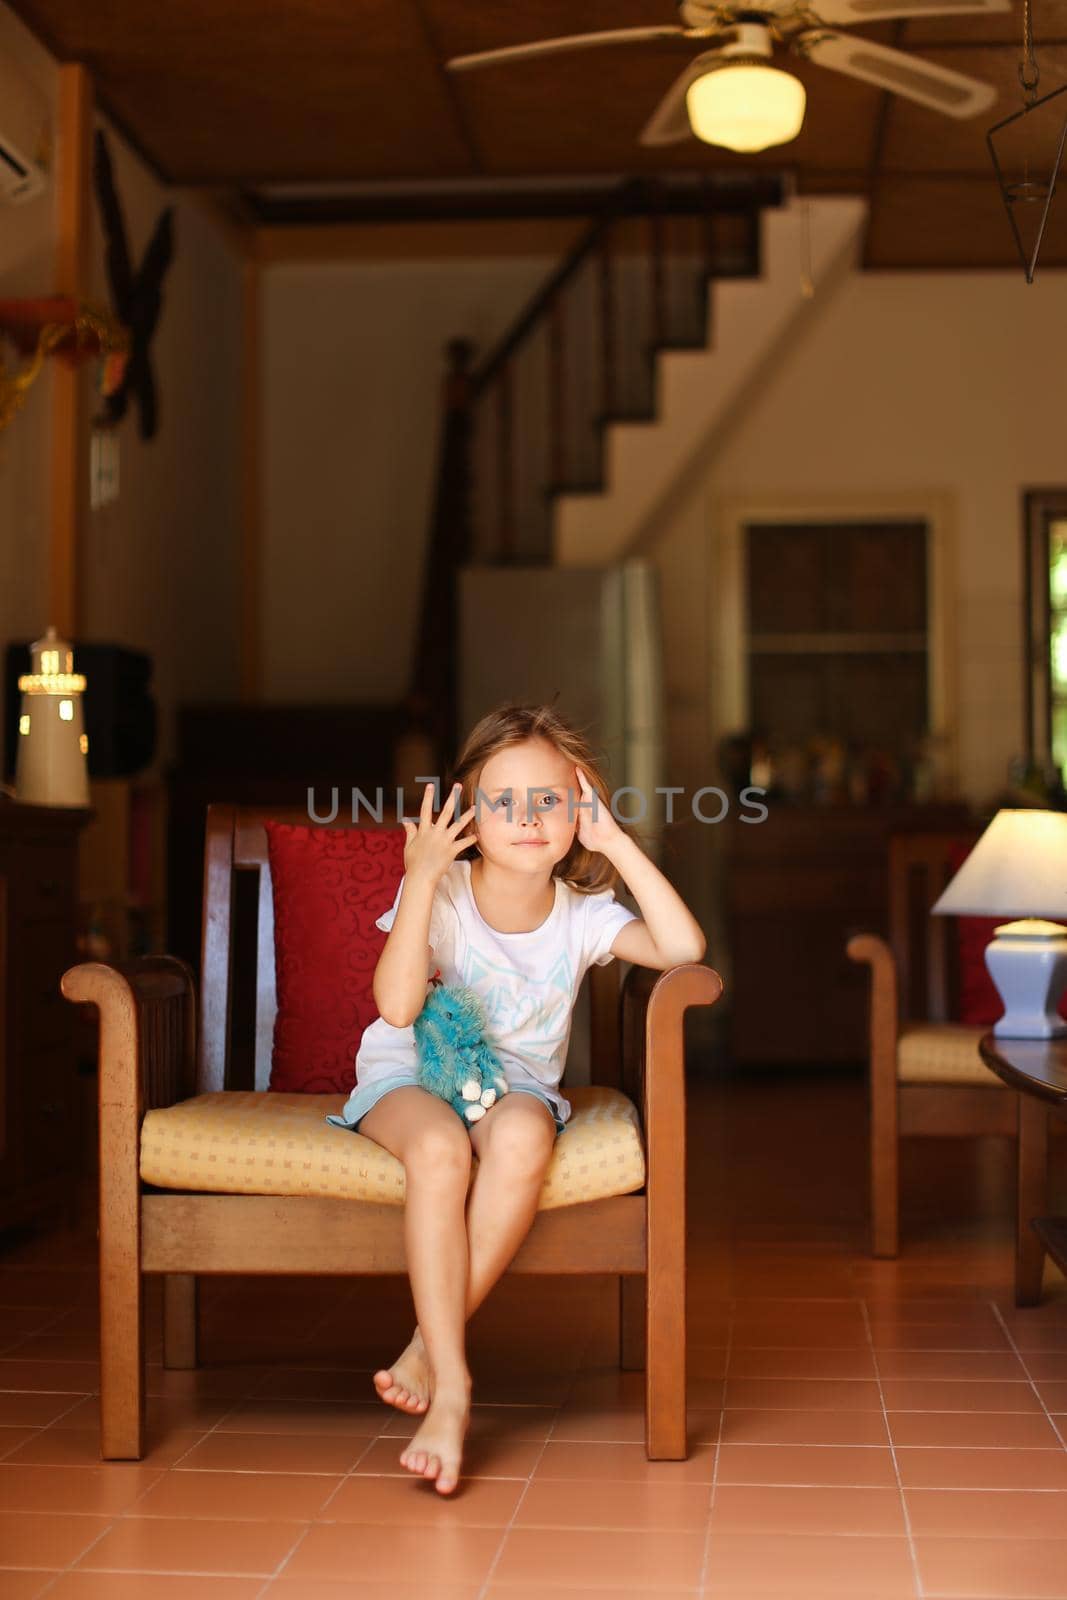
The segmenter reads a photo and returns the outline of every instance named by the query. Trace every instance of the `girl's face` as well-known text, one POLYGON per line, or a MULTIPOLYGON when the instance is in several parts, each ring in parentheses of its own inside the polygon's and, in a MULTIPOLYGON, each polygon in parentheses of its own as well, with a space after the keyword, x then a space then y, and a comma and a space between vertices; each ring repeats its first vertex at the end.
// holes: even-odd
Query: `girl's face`
POLYGON ((566 856, 576 833, 580 792, 574 767, 552 743, 538 737, 498 751, 485 762, 477 779, 473 802, 479 807, 471 823, 483 858, 513 870, 541 874, 566 856))

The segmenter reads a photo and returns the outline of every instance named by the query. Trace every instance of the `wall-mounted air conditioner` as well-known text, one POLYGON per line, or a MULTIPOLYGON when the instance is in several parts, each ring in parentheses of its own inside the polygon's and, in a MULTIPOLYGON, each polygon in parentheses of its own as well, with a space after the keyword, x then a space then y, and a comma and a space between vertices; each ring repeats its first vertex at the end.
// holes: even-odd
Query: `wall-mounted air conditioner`
POLYGON ((51 130, 47 104, 39 92, 12 63, 0 57, 0 205, 23 202, 41 193, 46 186, 51 160, 51 130))

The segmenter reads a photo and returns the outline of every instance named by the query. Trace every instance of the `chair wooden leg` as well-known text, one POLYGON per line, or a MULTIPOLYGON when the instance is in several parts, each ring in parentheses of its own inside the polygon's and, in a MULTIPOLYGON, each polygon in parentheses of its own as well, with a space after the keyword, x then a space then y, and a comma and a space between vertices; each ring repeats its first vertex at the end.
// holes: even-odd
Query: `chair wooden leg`
POLYGON ((138 1226, 126 1227, 118 1207, 109 1208, 102 1202, 100 1238, 100 1452, 103 1460, 141 1459, 144 1454, 144 1314, 138 1226))
POLYGON ((875 1257, 894 1258, 899 1251, 899 1163, 900 1087, 897 1064, 898 1044, 898 996, 896 966, 888 946, 879 938, 862 934, 851 937, 846 947, 850 959, 869 963, 872 973, 868 1083, 870 1223, 870 1251, 875 1257))
POLYGON ((871 1139, 871 1253, 878 1258, 896 1258, 899 1253, 899 1147, 895 1133, 891 1138, 871 1139))
POLYGON ((198 1366, 198 1280, 194 1274, 166 1274, 163 1280, 163 1366, 172 1370, 192 1370, 198 1366))
POLYGON ((666 1230, 675 1259, 669 1263, 660 1254, 659 1271, 650 1269, 647 1278, 646 1315, 646 1454, 649 1460, 683 1460, 687 1458, 685 1242, 677 1237, 678 1230, 669 1219, 666 1230))
POLYGON ((895 1048, 888 1039, 878 1038, 873 1050, 869 1092, 870 1151, 871 1254, 879 1258, 895 1258, 899 1251, 899 1085, 896 1077, 895 1048))
POLYGON ((1036 1306, 1042 1300, 1045 1248, 1030 1224, 1032 1218, 1045 1215, 1047 1207, 1048 1106, 1042 1099, 1021 1092, 1017 1094, 1018 1106, 1017 1200, 1015 1271, 1015 1302, 1017 1306, 1036 1306))
POLYGON ((646 1365, 646 1276, 619 1275, 620 1369, 627 1371, 645 1370, 646 1365))

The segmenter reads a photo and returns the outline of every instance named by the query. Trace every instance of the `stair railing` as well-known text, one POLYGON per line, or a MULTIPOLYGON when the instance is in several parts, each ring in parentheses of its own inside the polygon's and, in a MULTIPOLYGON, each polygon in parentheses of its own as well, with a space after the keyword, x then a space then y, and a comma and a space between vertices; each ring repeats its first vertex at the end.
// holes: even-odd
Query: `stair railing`
POLYGON ((619 185, 492 350, 476 365, 468 342, 449 342, 436 487, 422 590, 418 656, 408 703, 432 729, 442 751, 455 749, 457 690, 457 573, 466 563, 550 564, 554 498, 561 493, 594 493, 603 490, 604 431, 613 422, 655 420, 657 357, 662 350, 707 348, 710 280, 759 274, 760 210, 783 202, 784 186, 779 176, 716 175, 629 179, 619 185))

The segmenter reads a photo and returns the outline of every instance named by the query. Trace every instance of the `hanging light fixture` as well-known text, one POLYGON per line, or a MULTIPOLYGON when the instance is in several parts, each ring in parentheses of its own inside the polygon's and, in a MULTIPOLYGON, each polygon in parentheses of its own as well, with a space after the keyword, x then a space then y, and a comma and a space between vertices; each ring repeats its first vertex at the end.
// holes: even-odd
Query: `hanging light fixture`
POLYGON ((1054 132, 1047 161, 1048 177, 1042 177, 1037 145, 1042 119, 1026 120, 1067 93, 1067 83, 1037 99, 1039 71, 1034 54, 1030 0, 1024 0, 1023 31, 1023 54, 1017 71, 1025 99, 1022 109, 1001 120, 986 132, 987 144, 1012 231, 1028 284, 1032 283, 1061 164, 1067 132, 1067 101, 1063 102, 1064 122, 1054 132), (1032 247, 1023 242, 1031 221, 1037 225, 1032 247), (1021 133, 1023 142, 1019 152, 1016 136, 1021 133), (996 147, 998 135, 1002 149, 996 147))
POLYGON ((692 132, 703 141, 739 152, 754 152, 791 141, 800 132, 806 108, 806 95, 803 85, 794 75, 768 65, 771 49, 766 28, 762 26, 740 23, 736 39, 721 50, 722 60, 692 82, 686 93, 686 107, 692 132))

